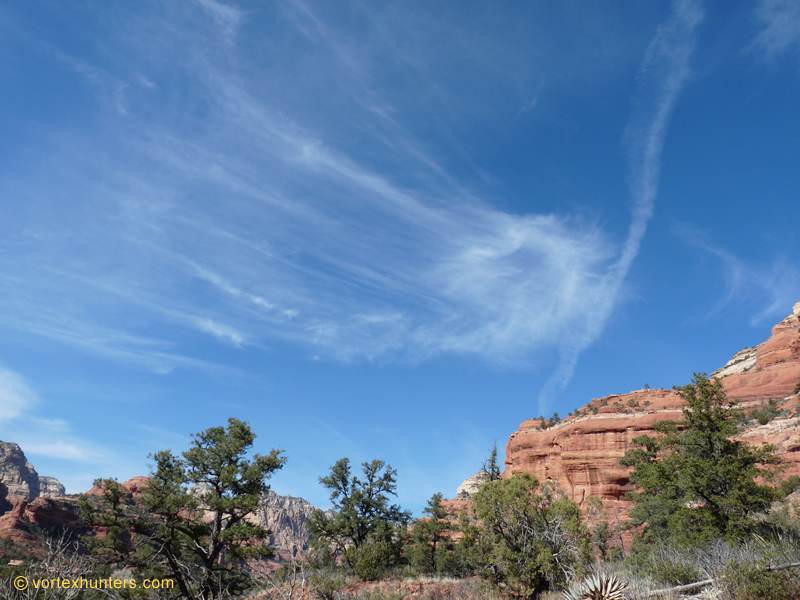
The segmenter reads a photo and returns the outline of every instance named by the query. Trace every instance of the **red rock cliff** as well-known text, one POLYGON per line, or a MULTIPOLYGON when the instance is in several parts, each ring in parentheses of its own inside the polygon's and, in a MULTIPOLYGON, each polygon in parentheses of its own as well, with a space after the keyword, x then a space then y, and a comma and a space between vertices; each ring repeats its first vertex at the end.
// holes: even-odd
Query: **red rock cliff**
MULTIPOLYGON (((597 496, 609 507, 625 514, 630 506, 623 495, 631 489, 627 469, 619 464, 619 460, 630 446, 632 439, 640 435, 653 433, 653 424, 662 420, 682 420, 681 400, 674 392, 666 390, 640 390, 593 400, 572 416, 544 430, 540 429, 540 420, 527 420, 511 435, 507 445, 504 478, 518 472, 529 472, 542 481, 552 480, 575 501, 581 505, 588 496, 597 496)), ((796 303, 792 314, 772 329, 772 337, 755 348, 748 348, 739 353, 724 367, 712 375, 722 378, 729 398, 740 398, 747 409, 771 398, 781 401, 780 407, 789 413, 762 426, 751 426, 741 437, 756 444, 765 441, 775 444, 783 460, 791 466, 785 475, 800 474, 800 427, 794 409, 798 404, 798 395, 793 392, 800 379, 800 303, 796 303)))

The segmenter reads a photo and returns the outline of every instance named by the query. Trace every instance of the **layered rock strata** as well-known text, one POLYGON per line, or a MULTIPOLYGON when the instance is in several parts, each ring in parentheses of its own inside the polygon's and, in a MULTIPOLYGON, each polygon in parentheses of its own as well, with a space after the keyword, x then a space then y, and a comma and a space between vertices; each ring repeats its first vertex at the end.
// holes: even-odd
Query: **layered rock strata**
POLYGON ((8 511, 16 503, 22 500, 29 502, 39 497, 52 498, 65 495, 65 487, 55 478, 39 476, 34 467, 27 460, 24 453, 18 444, 0 441, 0 514, 8 511))
POLYGON ((39 476, 39 497, 46 498, 57 498, 65 495, 66 491, 65 487, 56 478, 44 476, 39 476))
MULTIPOLYGON (((662 389, 646 389, 592 400, 573 416, 545 429, 539 420, 527 420, 511 435, 507 445, 504 478, 519 472, 529 472, 542 481, 553 481, 574 501, 582 505, 588 496, 598 496, 612 512, 626 513, 630 506, 624 495, 633 488, 629 480, 629 470, 618 463, 636 436, 654 433, 653 424, 663 420, 682 420, 682 401, 676 393, 662 389)), ((743 407, 749 411, 770 399, 778 400, 782 415, 764 425, 747 427, 740 438, 756 443, 767 442, 777 445, 779 455, 788 466, 786 475, 800 475, 800 428, 797 417, 798 395, 795 390, 800 381, 800 303, 796 303, 792 313, 772 329, 772 337, 756 347, 743 350, 713 375, 721 378, 729 398, 741 399, 743 407)))
POLYGON ((18 444, 0 441, 0 482, 7 488, 7 499, 11 501, 23 500, 30 501, 38 497, 40 493, 39 476, 35 469, 27 460, 18 444))

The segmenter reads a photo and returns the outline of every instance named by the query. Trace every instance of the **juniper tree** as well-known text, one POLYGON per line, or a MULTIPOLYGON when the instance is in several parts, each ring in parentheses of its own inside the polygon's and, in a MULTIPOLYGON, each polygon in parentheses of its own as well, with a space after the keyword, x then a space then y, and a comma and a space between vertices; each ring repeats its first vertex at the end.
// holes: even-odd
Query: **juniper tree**
POLYGON ((774 446, 764 444, 757 448, 735 438, 743 413, 736 400, 728 400, 721 379, 709 380, 705 374, 695 374, 691 384, 674 388, 685 402, 682 422, 662 421, 653 426, 659 436, 638 436, 620 462, 624 465, 633 467, 630 478, 637 490, 630 494, 635 506, 630 514, 633 526, 644 526, 642 540, 646 542, 669 541, 684 545, 702 544, 714 538, 739 539, 751 532, 756 524, 752 517, 768 508, 775 497, 774 489, 757 481, 773 479, 777 472, 776 466, 779 462, 774 446))
POLYGON ((589 559, 591 551, 590 534, 582 522, 580 508, 556 490, 550 482, 540 485, 537 479, 528 473, 518 473, 509 479, 485 483, 473 498, 475 514, 483 523, 468 535, 474 537, 472 557, 482 575, 494 583, 509 589, 517 596, 533 597, 554 586, 562 585, 582 569, 582 564, 589 559))
POLYGON ((400 555, 402 534, 410 518, 410 512, 390 503, 389 496, 396 496, 396 471, 383 461, 377 460, 362 463, 363 479, 351 474, 349 458, 342 458, 334 464, 329 475, 319 479, 320 483, 329 490, 335 514, 330 517, 317 508, 307 523, 317 546, 330 548, 335 555, 343 556, 345 561, 357 571, 361 566, 364 570, 359 574, 365 579, 372 578, 380 569, 389 564, 400 555))
POLYGON ((432 496, 427 505, 423 510, 425 516, 414 523, 411 533, 411 538, 413 545, 408 547, 406 553, 410 564, 426 574, 444 573, 454 570, 454 556, 455 544, 451 534, 454 529, 452 521, 453 517, 442 504, 443 497, 441 493, 437 493, 432 496))
POLYGON ((227 427, 213 427, 194 435, 190 449, 177 456, 168 450, 150 455, 154 462, 148 484, 142 496, 142 504, 159 519, 149 533, 150 544, 141 546, 141 552, 151 552, 151 560, 163 563, 176 583, 181 597, 208 600, 220 598, 229 593, 238 594, 248 587, 248 576, 241 563, 244 559, 270 556, 271 551, 268 545, 259 543, 269 535, 269 531, 246 520, 258 507, 263 494, 269 489, 265 481, 285 464, 286 459, 279 450, 273 450, 267 455, 256 455, 246 458, 256 436, 246 422, 230 418, 227 427))

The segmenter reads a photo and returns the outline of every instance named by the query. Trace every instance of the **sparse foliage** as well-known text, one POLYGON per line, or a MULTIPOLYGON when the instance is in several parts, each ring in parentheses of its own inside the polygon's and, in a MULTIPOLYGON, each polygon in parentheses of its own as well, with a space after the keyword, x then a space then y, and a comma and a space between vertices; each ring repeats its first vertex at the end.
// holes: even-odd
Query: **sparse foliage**
MULTIPOLYGON (((51 580, 58 578, 68 580, 89 576, 92 571, 91 558, 79 551, 79 544, 70 532, 64 531, 58 536, 41 538, 43 549, 38 561, 28 566, 22 575, 29 582, 45 579, 51 580)), ((0 578, 0 597, 4 600, 76 600, 82 596, 83 591, 77 588, 53 586, 36 586, 31 583, 24 589, 18 589, 10 578, 0 578)))
POLYGON ((490 452, 490 456, 483 464, 482 472, 487 473, 489 481, 497 481, 501 479, 501 471, 498 462, 497 442, 495 442, 490 452))
POLYGON ((765 425, 777 417, 781 415, 781 411, 778 405, 778 401, 771 398, 766 403, 762 402, 758 408, 754 408, 748 415, 749 419, 754 419, 761 425, 765 425))

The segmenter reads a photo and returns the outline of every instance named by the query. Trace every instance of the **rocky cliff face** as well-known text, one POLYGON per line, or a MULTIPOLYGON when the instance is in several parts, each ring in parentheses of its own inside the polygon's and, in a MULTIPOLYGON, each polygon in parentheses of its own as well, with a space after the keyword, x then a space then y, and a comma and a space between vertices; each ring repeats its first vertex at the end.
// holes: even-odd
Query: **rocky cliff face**
POLYGON ((27 460, 19 445, 0 441, 0 514, 10 509, 10 505, 22 500, 29 502, 39 497, 51 498, 64 495, 66 489, 57 479, 50 477, 40 477, 34 468, 27 460))
MULTIPOLYGON (((647 389, 593 400, 579 410, 578 414, 543 430, 539 420, 524 421, 507 443, 504 478, 519 472, 529 472, 542 481, 553 481, 580 505, 588 496, 599 496, 612 511, 627 512, 629 505, 623 495, 631 489, 627 469, 619 465, 619 460, 630 446, 632 439, 640 435, 653 433, 653 424, 662 420, 682 420, 681 399, 672 391, 647 389)), ((764 425, 753 424, 742 434, 741 438, 757 443, 764 441, 776 444, 779 454, 789 466, 786 475, 800 475, 800 424, 794 415, 799 403, 795 387, 800 381, 800 302, 789 316, 773 328, 771 338, 756 347, 743 350, 713 375, 721 378, 730 398, 740 398, 747 411, 769 399, 777 399, 784 414, 764 425)))
POLYGON ((39 496, 43 498, 54 498, 64 496, 66 492, 65 486, 56 479, 52 477, 43 476, 39 476, 39 496))
POLYGON ((272 531, 269 542, 275 549, 279 557, 284 559, 301 555, 308 551, 311 538, 307 525, 308 520, 316 507, 304 499, 290 496, 281 496, 270 490, 264 497, 260 508, 251 520, 256 524, 272 531))
POLYGON ((28 531, 28 524, 33 523, 49 528, 54 527, 71 527, 80 521, 79 510, 75 502, 70 499, 55 499, 40 497, 30 502, 24 499, 20 499, 14 504, 13 509, 0 517, 0 539, 10 538, 14 542, 33 549, 41 548, 42 540, 28 531))
POLYGON ((18 445, 14 443, 0 442, 0 480, 7 489, 7 498, 12 501, 24 499, 30 501, 38 497, 40 493, 39 482, 39 476, 32 465, 28 462, 24 454, 18 445))

